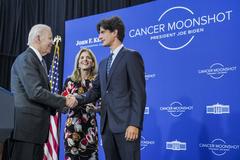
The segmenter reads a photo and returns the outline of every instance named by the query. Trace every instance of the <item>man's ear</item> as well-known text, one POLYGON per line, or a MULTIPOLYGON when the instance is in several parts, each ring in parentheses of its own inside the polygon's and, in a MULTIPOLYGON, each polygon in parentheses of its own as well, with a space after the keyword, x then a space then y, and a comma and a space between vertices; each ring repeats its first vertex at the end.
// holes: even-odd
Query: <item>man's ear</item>
POLYGON ((116 28, 113 32, 114 36, 118 37, 117 36, 118 34, 118 30, 116 28))
POLYGON ((41 39, 40 35, 36 35, 38 36, 35 36, 34 41, 35 43, 39 43, 40 41, 40 37, 41 39))

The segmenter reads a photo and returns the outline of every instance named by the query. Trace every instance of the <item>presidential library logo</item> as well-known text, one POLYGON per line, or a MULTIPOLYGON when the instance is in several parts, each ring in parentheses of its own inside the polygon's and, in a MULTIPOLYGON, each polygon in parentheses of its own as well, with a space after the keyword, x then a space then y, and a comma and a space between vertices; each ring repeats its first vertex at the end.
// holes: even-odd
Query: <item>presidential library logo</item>
POLYGON ((154 24, 138 28, 130 28, 128 34, 130 38, 138 38, 146 36, 152 41, 156 41, 160 46, 168 50, 178 50, 183 48, 187 46, 192 42, 194 38, 202 33, 206 30, 208 26, 214 24, 219 25, 223 22, 231 21, 232 15, 233 10, 224 10, 213 13, 208 13, 199 15, 199 14, 194 12, 191 8, 188 8, 184 6, 177 6, 169 8, 160 14, 158 19, 156 23, 154 24))
POLYGON ((75 46, 79 46, 81 48, 90 48, 95 47, 102 46, 102 44, 98 37, 91 37, 84 39, 80 39, 75 42, 75 46))
POLYGON ((209 114, 230 114, 230 107, 229 105, 225 105, 217 103, 217 104, 210 105, 206 106, 206 113, 209 114))
POLYGON ((186 151, 187 149, 187 143, 186 142, 182 142, 177 140, 173 141, 168 142, 167 140, 166 144, 166 148, 167 150, 180 151, 186 151))

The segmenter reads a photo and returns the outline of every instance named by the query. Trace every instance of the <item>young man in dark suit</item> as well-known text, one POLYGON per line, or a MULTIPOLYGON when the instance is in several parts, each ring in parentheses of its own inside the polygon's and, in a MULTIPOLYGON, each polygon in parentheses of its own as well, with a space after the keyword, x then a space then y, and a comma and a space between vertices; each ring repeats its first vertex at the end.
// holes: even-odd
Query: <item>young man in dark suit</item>
POLYGON ((52 32, 50 26, 39 24, 32 27, 29 34, 28 41, 29 48, 28 48, 16 58, 11 70, 11 90, 14 95, 15 111, 15 121, 13 135, 10 141, 10 153, 11 151, 10 160, 42 160, 44 152, 43 149, 43 145, 47 140, 49 131, 50 115, 55 113, 59 108, 60 110, 66 106, 72 107, 76 105, 77 101, 72 97, 67 97, 67 98, 57 95, 51 93, 49 86, 46 65, 43 56, 50 53, 53 42, 52 39, 52 32))
POLYGON ((122 45, 125 33, 125 28, 122 20, 118 17, 112 17, 109 19, 102 19, 97 25, 97 30, 99 34, 99 39, 101 40, 104 47, 109 47, 111 54, 108 58, 102 60, 99 65, 99 71, 95 81, 94 80, 93 88, 87 93, 77 97, 79 105, 80 104, 88 103, 101 97, 102 101, 101 112, 101 131, 106 160, 140 160, 140 146, 141 130, 143 126, 143 118, 146 101, 144 61, 141 56, 137 51, 126 48, 122 45))

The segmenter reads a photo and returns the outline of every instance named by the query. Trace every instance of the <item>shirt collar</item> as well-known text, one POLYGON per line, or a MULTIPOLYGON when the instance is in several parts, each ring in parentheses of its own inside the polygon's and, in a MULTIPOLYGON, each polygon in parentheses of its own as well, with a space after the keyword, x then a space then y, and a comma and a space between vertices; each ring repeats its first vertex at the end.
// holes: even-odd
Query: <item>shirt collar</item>
POLYGON ((120 51, 123 46, 123 44, 120 45, 115 49, 112 51, 111 52, 115 55, 117 55, 119 51, 120 51))
POLYGON ((41 63, 43 58, 42 57, 42 56, 37 49, 32 46, 29 46, 29 48, 31 48, 37 56, 39 59, 41 63))

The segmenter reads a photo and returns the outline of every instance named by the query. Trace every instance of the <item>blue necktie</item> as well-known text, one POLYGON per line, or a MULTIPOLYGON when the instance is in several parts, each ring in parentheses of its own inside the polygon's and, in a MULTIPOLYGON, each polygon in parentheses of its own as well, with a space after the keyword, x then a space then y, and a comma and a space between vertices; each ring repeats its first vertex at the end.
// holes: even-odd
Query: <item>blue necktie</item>
POLYGON ((47 71, 47 67, 46 63, 44 59, 43 58, 41 62, 44 69, 46 73, 47 74, 48 74, 47 71))
POLYGON ((113 53, 112 55, 112 52, 108 58, 107 67, 107 76, 108 76, 110 71, 112 60, 113 53))

